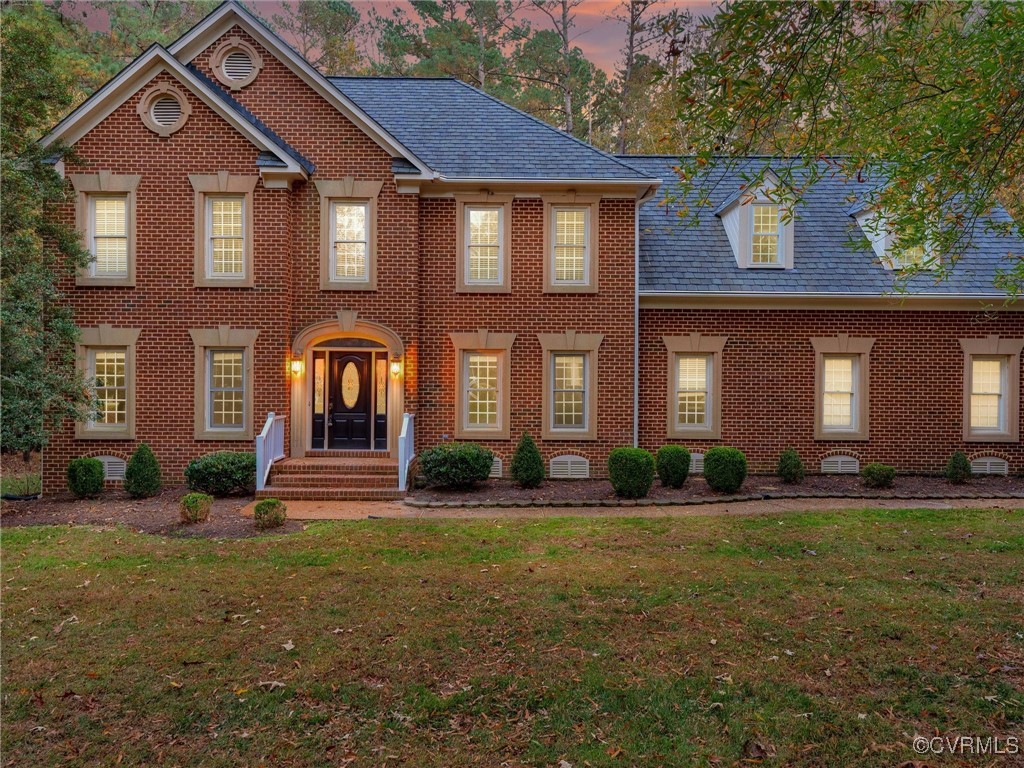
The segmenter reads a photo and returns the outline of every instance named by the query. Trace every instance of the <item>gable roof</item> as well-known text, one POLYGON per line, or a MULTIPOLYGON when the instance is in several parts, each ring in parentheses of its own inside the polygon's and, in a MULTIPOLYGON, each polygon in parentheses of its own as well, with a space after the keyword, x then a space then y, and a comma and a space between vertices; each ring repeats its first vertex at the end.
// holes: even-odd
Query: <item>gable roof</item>
POLYGON ((159 44, 154 44, 57 124, 40 142, 45 147, 59 140, 73 144, 162 72, 168 72, 184 85, 198 98, 217 113, 267 155, 277 159, 282 169, 308 174, 313 166, 219 88, 195 70, 184 66, 159 44))
POLYGON ((447 181, 487 179, 602 181, 616 183, 658 183, 658 178, 638 170, 620 159, 599 150, 454 78, 366 77, 330 77, 332 84, 419 156, 428 165, 447 181))
MULTIPOLYGON (((733 167, 711 166, 698 181, 704 192, 710 191, 710 205, 698 207, 695 195, 679 199, 679 185, 667 180, 653 200, 640 207, 640 289, 642 294, 737 296, 802 296, 877 297, 891 293, 898 287, 897 274, 884 268, 871 247, 861 241, 863 236, 851 214, 851 203, 862 194, 867 183, 829 173, 806 191, 795 212, 794 235, 795 264, 793 269, 742 269, 737 264, 723 224, 715 211, 745 183, 744 176, 763 166, 780 167, 787 159, 749 158, 733 167), (685 204, 697 215, 696 224, 690 224, 679 214, 685 204)), ((981 222, 976 227, 971 248, 958 260, 944 280, 923 272, 901 281, 909 295, 952 298, 963 297, 1005 298, 994 284, 998 270, 1012 267, 1011 254, 1019 258, 1024 252, 1024 240, 992 231, 981 222)), ((625 159, 633 166, 668 180, 676 177, 677 156, 630 156, 625 159)), ((991 222, 1009 222, 1008 213, 998 208, 991 213, 991 222)))

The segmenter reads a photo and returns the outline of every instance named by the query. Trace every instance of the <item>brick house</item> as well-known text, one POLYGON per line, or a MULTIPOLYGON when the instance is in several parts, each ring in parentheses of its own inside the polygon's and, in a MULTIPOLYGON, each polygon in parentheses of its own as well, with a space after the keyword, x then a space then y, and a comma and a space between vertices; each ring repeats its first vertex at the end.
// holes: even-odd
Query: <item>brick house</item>
POLYGON ((59 169, 68 182, 67 208, 96 260, 67 287, 82 335, 78 362, 95 386, 101 409, 90 422, 64 425, 44 452, 44 491, 62 490, 67 461, 82 454, 102 457, 113 482, 140 441, 151 445, 169 478, 178 478, 190 459, 218 450, 258 450, 264 495, 328 498, 397 496, 412 450, 448 440, 474 440, 496 452, 495 474, 505 471, 520 433, 533 433, 553 476, 600 476, 613 446, 681 443, 698 452, 725 443, 746 451, 754 471, 771 471, 782 448, 795 446, 814 470, 851 471, 862 461, 885 461, 911 472, 938 472, 952 451, 965 450, 983 470, 1022 471, 1020 354, 1024 337, 1020 306, 1004 306, 993 281, 1009 254, 1024 253, 1021 242, 985 230, 942 283, 917 275, 904 298, 891 295, 899 265, 873 212, 856 208, 857 182, 832 177, 813 188, 793 221, 781 215, 766 189, 744 194, 735 171, 709 173, 717 208, 702 211, 697 226, 679 226, 672 157, 612 157, 453 79, 323 77, 239 4, 228 1, 167 49, 155 44, 57 126, 45 140, 72 144, 80 160, 59 169), (850 247, 858 227, 872 234, 872 249, 850 247))

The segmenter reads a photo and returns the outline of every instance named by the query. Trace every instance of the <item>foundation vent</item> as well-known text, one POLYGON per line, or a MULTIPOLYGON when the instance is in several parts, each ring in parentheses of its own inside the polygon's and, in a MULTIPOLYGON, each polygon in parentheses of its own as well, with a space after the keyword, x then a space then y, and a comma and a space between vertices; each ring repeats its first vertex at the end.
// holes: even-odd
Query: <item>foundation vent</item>
POLYGON ((855 457, 840 455, 826 457, 821 463, 821 472, 824 474, 858 474, 860 469, 860 461, 855 457))
POLYGON ((585 479, 590 477, 589 462, 586 458, 575 455, 564 455, 555 457, 550 460, 550 468, 549 472, 552 479, 585 479))
POLYGON ((971 461, 972 474, 979 475, 1008 475, 1009 470, 1008 463, 1005 459, 994 457, 978 457, 971 461))

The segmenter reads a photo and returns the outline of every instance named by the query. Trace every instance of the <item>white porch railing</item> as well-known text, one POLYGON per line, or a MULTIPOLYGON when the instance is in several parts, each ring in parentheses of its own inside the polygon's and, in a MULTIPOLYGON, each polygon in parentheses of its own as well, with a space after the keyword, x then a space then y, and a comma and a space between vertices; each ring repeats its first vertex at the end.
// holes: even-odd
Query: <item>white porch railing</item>
POLYGON ((404 413, 402 426, 398 442, 398 488, 401 492, 406 490, 409 466, 415 455, 414 440, 414 414, 404 413))
POLYGON ((255 439, 256 467, 256 490, 264 490, 269 476, 271 467, 274 462, 284 458, 285 422, 285 416, 276 416, 272 411, 268 416, 262 431, 255 439))

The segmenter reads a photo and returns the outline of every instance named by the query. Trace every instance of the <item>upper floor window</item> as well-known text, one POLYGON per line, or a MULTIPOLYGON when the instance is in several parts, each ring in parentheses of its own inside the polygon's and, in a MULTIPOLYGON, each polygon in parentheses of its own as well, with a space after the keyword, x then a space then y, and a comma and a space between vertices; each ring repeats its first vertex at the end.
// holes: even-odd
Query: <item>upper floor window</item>
POLYGON ((377 199, 383 187, 383 181, 357 181, 352 176, 340 179, 321 179, 315 181, 320 198, 321 209, 320 290, 371 291, 376 289, 376 277, 377 199))
POLYGON ((208 234, 206 277, 212 279, 242 279, 245 273, 245 244, 244 217, 245 199, 241 196, 207 196, 207 223, 206 230, 208 234))
POLYGON ((102 277, 128 278, 128 194, 110 196, 90 195, 88 199, 89 209, 89 232, 90 252, 93 258, 89 268, 91 277, 102 277))
POLYGON ((369 204, 365 202, 333 201, 332 206, 333 236, 332 242, 330 271, 333 280, 340 282, 354 282, 363 283, 367 282, 369 246, 368 228, 369 204))
POLYGON ((780 211, 778 205, 765 203, 756 203, 751 206, 752 223, 751 232, 751 266, 781 266, 781 252, 780 248, 781 232, 780 211))
POLYGON ((254 285, 253 245, 254 231, 254 190, 259 177, 234 175, 222 171, 216 174, 202 175, 194 174, 188 176, 196 194, 196 220, 195 285, 199 287, 250 287, 254 285))
POLYGON ((504 210, 501 206, 476 206, 467 204, 464 208, 465 222, 465 245, 466 251, 464 261, 465 273, 464 277, 466 285, 501 285, 503 266, 502 250, 503 246, 504 210))
POLYGON ((558 285, 577 285, 586 283, 589 257, 589 208, 567 208, 555 207, 553 211, 553 231, 552 235, 553 249, 553 284, 558 285))

